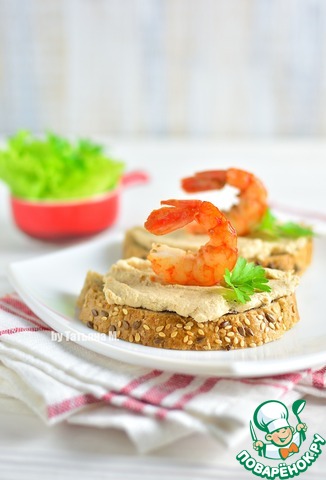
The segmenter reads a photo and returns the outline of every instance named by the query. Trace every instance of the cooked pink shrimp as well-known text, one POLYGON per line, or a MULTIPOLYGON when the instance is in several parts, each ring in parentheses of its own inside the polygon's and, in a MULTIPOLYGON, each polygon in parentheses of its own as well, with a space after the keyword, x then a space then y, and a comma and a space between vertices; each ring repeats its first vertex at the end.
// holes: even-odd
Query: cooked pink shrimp
MULTIPOLYGON (((200 172, 191 177, 182 179, 182 188, 189 193, 210 190, 221 189, 227 184, 239 189, 239 203, 232 206, 229 211, 223 212, 232 223, 236 230, 238 235, 245 235, 249 234, 262 218, 268 206, 267 201, 267 192, 261 181, 254 175, 246 171, 234 168, 224 170, 216 170, 200 172)), ((194 225, 193 233, 202 233, 198 227, 194 225)))
POLYGON ((195 221, 204 228, 211 239, 195 253, 169 247, 165 245, 158 245, 154 244, 148 256, 154 271, 161 279, 170 284, 209 286, 217 284, 221 281, 227 268, 231 270, 237 261, 237 235, 231 224, 217 207, 207 201, 193 200, 167 200, 160 203, 164 205, 168 205, 152 212, 145 223, 145 228, 150 232, 156 235, 163 235, 183 227, 191 222, 195 221))

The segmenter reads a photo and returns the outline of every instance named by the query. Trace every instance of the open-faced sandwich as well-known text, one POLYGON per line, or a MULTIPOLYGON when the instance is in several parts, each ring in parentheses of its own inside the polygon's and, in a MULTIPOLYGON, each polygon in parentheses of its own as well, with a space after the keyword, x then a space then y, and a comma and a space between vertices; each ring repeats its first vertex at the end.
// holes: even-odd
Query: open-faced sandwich
POLYGON ((159 244, 154 244, 147 259, 131 258, 119 261, 112 266, 107 274, 102 276, 94 272, 89 272, 78 301, 80 309, 80 319, 91 328, 107 334, 113 332, 119 339, 145 345, 170 349, 191 350, 226 350, 259 346, 279 338, 297 322, 299 318, 294 291, 298 283, 298 277, 290 272, 262 268, 238 256, 237 234, 230 222, 220 210, 209 202, 197 200, 170 200, 162 202, 164 206, 152 212, 145 223, 146 229, 153 234, 162 236, 194 222, 206 231, 208 241, 194 252, 159 244))
MULTIPOLYGON (((261 181, 251 173, 233 168, 227 170, 207 171, 198 173, 192 177, 182 179, 182 188, 189 193, 210 190, 217 190, 222 188, 227 184, 239 189, 239 202, 228 211, 224 213, 237 231, 239 256, 268 268, 280 269, 286 271, 292 270, 301 275, 310 263, 312 255, 312 230, 308 227, 291 222, 283 223, 278 222, 268 207, 267 192, 261 181)), ((191 224, 185 228, 168 234, 161 239, 155 238, 152 233, 140 226, 132 228, 126 232, 123 250, 123 258, 135 257, 146 258, 154 242, 163 242, 168 246, 194 251, 209 240, 201 226, 191 224)))

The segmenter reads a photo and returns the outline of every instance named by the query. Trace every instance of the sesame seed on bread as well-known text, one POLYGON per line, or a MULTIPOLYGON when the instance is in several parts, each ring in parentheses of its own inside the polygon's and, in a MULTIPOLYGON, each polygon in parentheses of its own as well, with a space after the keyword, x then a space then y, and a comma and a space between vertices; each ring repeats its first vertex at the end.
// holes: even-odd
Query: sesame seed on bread
POLYGON ((104 334, 114 333, 119 340, 160 348, 182 350, 227 350, 259 346, 282 337, 285 332, 293 327, 299 318, 295 295, 291 294, 277 299, 266 305, 240 313, 229 313, 222 316, 218 320, 199 323, 188 317, 183 317, 173 312, 166 311, 160 312, 120 305, 108 304, 103 291, 104 281, 102 276, 95 272, 89 272, 78 300, 77 304, 80 308, 79 319, 90 328, 104 334))

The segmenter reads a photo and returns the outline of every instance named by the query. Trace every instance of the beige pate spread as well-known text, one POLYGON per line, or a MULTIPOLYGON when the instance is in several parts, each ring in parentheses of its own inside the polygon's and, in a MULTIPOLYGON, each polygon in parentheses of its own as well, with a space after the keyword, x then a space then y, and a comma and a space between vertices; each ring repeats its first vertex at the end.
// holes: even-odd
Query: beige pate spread
POLYGON ((154 311, 171 311, 185 317, 191 316, 196 322, 216 321, 224 314, 242 312, 265 305, 269 304, 274 300, 292 294, 299 281, 299 277, 287 272, 271 269, 266 269, 266 275, 269 280, 270 292, 255 293, 247 304, 240 304, 236 302, 228 302, 220 293, 221 287, 215 286, 209 287, 172 285, 162 284, 152 269, 149 261, 134 257, 124 260, 120 260, 112 266, 109 272, 104 278, 104 293, 108 304, 126 305, 137 308, 142 308, 154 311))
MULTIPOLYGON (((260 238, 244 237, 238 237, 238 246, 239 256, 249 259, 255 259, 262 260, 273 254, 278 254, 287 253, 292 254, 305 247, 308 240, 307 237, 300 237, 297 239, 289 239, 283 238, 276 241, 271 241, 260 238)), ((130 231, 135 242, 140 245, 149 250, 151 249, 153 243, 161 243, 173 247, 194 251, 198 249, 208 241, 208 235, 191 234, 184 230, 179 230, 163 236, 156 236, 147 231, 144 227, 135 227, 130 231)))

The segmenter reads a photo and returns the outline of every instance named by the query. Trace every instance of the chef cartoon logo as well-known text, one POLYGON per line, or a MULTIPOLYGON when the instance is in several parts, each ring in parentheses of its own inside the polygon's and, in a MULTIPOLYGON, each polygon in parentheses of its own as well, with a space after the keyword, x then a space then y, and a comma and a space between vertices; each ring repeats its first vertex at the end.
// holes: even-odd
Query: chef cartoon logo
POLYGON ((257 438, 256 431, 251 421, 250 426, 251 436, 253 440, 253 448, 258 451, 258 455, 267 458, 277 460, 284 460, 293 455, 298 453, 302 444, 306 439, 306 434, 307 428, 306 424, 302 422, 299 416, 306 404, 306 400, 298 400, 293 403, 292 407, 292 411, 297 421, 296 426, 292 426, 289 422, 289 412, 286 406, 282 402, 278 401, 270 400, 259 405, 254 412, 253 420, 256 427, 265 434, 264 441, 257 438))
POLYGON ((245 469, 250 471, 255 475, 267 480, 274 480, 275 478, 286 479, 291 479, 296 477, 307 470, 318 458, 322 452, 322 446, 326 444, 326 440, 322 436, 317 433, 312 434, 309 443, 307 440, 305 449, 301 448, 306 440, 307 425, 301 420, 300 416, 306 404, 306 400, 297 400, 292 404, 292 416, 293 422, 289 416, 289 410, 282 402, 273 400, 262 402, 255 410, 253 416, 253 421, 250 421, 250 429, 251 437, 253 442, 252 447, 253 452, 263 459, 270 459, 273 461, 257 459, 246 450, 239 452, 236 458, 245 469))

